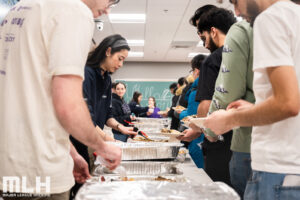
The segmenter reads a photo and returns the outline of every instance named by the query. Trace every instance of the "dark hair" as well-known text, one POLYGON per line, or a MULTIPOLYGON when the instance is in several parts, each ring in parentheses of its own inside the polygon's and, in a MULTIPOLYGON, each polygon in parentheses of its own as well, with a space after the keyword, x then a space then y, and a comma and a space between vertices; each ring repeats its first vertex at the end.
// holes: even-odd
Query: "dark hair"
POLYGON ((122 84, 125 88, 126 90, 126 86, 125 83, 121 82, 116 82, 115 84, 114 82, 113 88, 116 89, 119 84, 122 84))
POLYGON ((195 69, 199 69, 200 71, 200 68, 202 64, 202 63, 206 58, 208 56, 206 56, 202 54, 198 54, 200 55, 196 55, 191 61, 191 66, 193 70, 195 69))
POLYGON ((179 78, 177 83, 181 86, 182 86, 187 82, 185 78, 186 77, 183 77, 179 78))
POLYGON ((212 27, 214 27, 221 31, 222 33, 227 34, 228 31, 232 25, 236 22, 236 18, 234 16, 233 12, 229 10, 222 8, 213 8, 206 13, 202 15, 197 27, 199 32, 207 31, 210 32, 212 27))
POLYGON ((140 92, 136 91, 133 93, 132 101, 131 99, 131 101, 135 102, 139 104, 140 104, 138 101, 138 97, 142 95, 140 92))
POLYGON ((87 64, 89 66, 94 68, 98 68, 102 62, 106 59, 106 52, 108 48, 111 48, 111 54, 113 54, 117 52, 119 52, 124 49, 126 49, 130 52, 130 48, 127 43, 125 39, 121 35, 117 34, 106 37, 105 39, 102 40, 102 41, 95 50, 90 53, 88 57, 87 64))
POLYGON ((193 26, 197 27, 197 25, 196 21, 199 20, 202 15, 206 12, 212 9, 213 8, 217 8, 216 6, 208 4, 208 5, 203 6, 197 9, 192 17, 190 18, 189 23, 193 26))
POLYGON ((177 87, 177 83, 175 82, 173 83, 169 86, 170 91, 171 89, 175 89, 177 87))
POLYGON ((154 97, 152 96, 151 95, 148 99, 148 101, 151 97, 152 98, 154 102, 154 106, 156 107, 156 101, 154 97))
POLYGON ((300 4, 300 0, 291 0, 294 2, 298 4, 300 4))
POLYGON ((115 89, 116 87, 117 82, 116 84, 116 82, 112 82, 111 88, 115 89))

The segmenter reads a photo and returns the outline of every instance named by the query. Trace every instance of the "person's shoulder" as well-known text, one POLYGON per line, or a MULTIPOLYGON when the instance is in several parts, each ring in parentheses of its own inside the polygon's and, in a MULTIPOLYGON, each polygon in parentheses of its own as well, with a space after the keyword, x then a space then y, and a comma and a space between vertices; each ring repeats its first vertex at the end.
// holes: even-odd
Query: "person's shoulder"
MULTIPOLYGON (((80 0, 48 0, 46 1, 42 1, 45 9, 50 10, 55 15, 67 15, 72 14, 71 16, 75 18, 76 18, 76 16, 86 17, 90 19, 93 19, 93 16, 91 11, 86 4, 85 4, 80 0)), ((41 0, 37 0, 39 1, 41 0)))
POLYGON ((85 79, 93 78, 97 76, 96 73, 97 73, 95 68, 89 67, 90 66, 85 66, 84 71, 84 72, 85 79))
POLYGON ((222 58, 223 46, 219 48, 214 51, 207 57, 205 61, 207 62, 205 63, 213 63, 217 60, 221 58, 222 58))
POLYGON ((251 33, 253 30, 251 26, 247 21, 243 20, 241 21, 236 23, 232 25, 226 36, 226 38, 231 36, 234 37, 240 35, 241 31, 243 33, 251 33))
POLYGON ((295 3, 288 1, 278 1, 259 14, 255 20, 255 23, 253 24, 262 23, 262 25, 266 26, 269 24, 264 23, 264 20, 275 19, 287 19, 286 16, 287 15, 293 14, 296 11, 300 12, 300 6, 295 4, 295 3))

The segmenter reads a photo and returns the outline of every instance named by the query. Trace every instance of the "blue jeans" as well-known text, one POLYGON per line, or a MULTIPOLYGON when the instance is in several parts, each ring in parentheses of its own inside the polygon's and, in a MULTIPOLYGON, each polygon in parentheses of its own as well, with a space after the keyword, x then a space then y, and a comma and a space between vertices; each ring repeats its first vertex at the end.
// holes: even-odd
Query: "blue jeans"
POLYGON ((244 193, 247 183, 247 182, 251 176, 252 171, 251 168, 251 160, 250 153, 246 153, 238 152, 233 151, 231 159, 229 165, 230 174, 230 178, 232 186, 239 195, 240 195, 241 199, 243 199, 244 193))
POLYGON ((284 179, 287 174, 271 173, 259 171, 253 171, 253 173, 252 177, 250 181, 248 181, 244 197, 245 200, 299 200, 300 198, 300 186, 283 186, 284 179))

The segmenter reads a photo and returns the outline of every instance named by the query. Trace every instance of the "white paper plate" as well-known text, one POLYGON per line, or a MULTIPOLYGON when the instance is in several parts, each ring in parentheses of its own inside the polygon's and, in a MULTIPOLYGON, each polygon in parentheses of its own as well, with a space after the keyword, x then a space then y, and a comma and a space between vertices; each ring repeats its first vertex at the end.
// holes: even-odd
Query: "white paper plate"
POLYGON ((204 123, 206 119, 207 118, 194 118, 192 119, 188 122, 193 123, 200 128, 206 128, 204 127, 204 123))

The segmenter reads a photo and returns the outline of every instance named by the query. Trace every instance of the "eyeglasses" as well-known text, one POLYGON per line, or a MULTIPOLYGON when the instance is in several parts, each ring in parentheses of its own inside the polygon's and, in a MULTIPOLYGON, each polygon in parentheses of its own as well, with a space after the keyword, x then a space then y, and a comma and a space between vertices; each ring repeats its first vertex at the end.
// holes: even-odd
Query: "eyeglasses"
POLYGON ((115 4, 117 4, 121 1, 119 0, 109 0, 108 8, 112 8, 113 7, 117 5, 115 4))

